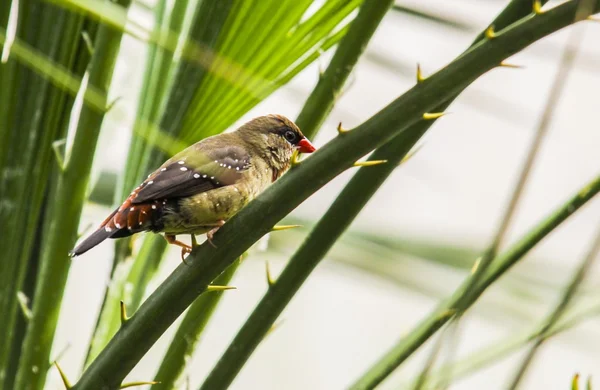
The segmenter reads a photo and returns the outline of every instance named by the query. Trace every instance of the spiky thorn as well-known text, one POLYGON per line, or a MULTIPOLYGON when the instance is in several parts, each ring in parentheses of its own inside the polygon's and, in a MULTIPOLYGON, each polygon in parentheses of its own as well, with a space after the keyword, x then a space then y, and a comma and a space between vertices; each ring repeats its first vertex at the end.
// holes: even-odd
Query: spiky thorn
POLYGON ((339 122, 338 127, 337 125, 337 130, 339 135, 342 135, 349 132, 351 130, 344 129, 342 126, 342 122, 339 122))
POLYGON ((540 15, 543 13, 542 9, 542 5, 541 0, 534 0, 533 5, 533 13, 536 15, 540 15))
POLYGON ((265 337, 269 335, 275 331, 276 329, 280 328, 283 323, 286 320, 282 319, 273 324, 266 333, 265 336, 265 337))
POLYGON ((65 167, 64 160, 65 162, 64 155, 64 147, 66 143, 66 139, 62 139, 52 142, 52 147, 54 154, 55 157, 60 170, 64 171, 65 167))
POLYGON ((424 143, 423 143, 421 144, 420 144, 415 147, 406 154, 404 158, 402 158, 398 165, 399 166, 407 162, 413 157, 421 150, 424 145, 424 143))
POLYGON ((437 317, 441 320, 452 317, 453 316, 457 313, 457 309, 451 308, 450 308, 441 313, 439 317, 437 317))
POLYGON ((127 316, 126 307, 126 306, 123 300, 121 300, 120 303, 120 312, 121 326, 124 326, 129 319, 130 317, 127 316))
POLYGON ((276 281, 272 276, 270 268, 270 264, 268 260, 267 262, 266 260, 265 265, 266 278, 268 285, 269 288, 273 286, 276 282, 276 281))
POLYGON ((72 384, 71 384, 63 370, 61 368, 57 361, 55 361, 54 364, 56 367, 60 375, 64 385, 66 389, 70 389, 72 388, 72 384))
POLYGON ((148 385, 160 384, 162 382, 158 381, 140 381, 136 382, 130 382, 122 384, 119 388, 122 389, 139 386, 148 385))
POLYGON ((90 56, 92 56, 94 52, 94 46, 92 40, 89 35, 87 31, 82 31, 81 34, 87 49, 90 56))
POLYGON ((417 83, 422 83, 425 79, 425 77, 423 77, 421 67, 419 63, 417 63, 416 79, 417 83))
POLYGON ((485 31, 485 37, 489 40, 495 39, 497 35, 494 29, 494 25, 490 25, 485 31))
POLYGON ((302 225, 275 225, 271 230, 271 232, 287 230, 291 229, 298 228, 302 227, 302 225))
POLYGON ((579 373, 576 373, 573 377, 571 385, 571 390, 579 390, 579 373))
POLYGON ((592 379, 591 375, 589 376, 588 377, 586 383, 586 390, 592 390, 592 379))
POLYGON ((524 66, 516 64, 514 64, 508 63, 504 61, 499 64, 500 67, 502 67, 516 69, 520 69, 524 68, 524 66))
POLYGON ((479 267, 481 261, 481 257, 478 257, 475 261, 471 269, 471 274, 474 274, 477 270, 479 267))
POLYGON ((27 321, 31 320, 32 316, 32 312, 29 306, 30 301, 26 294, 20 291, 18 291, 16 295, 17 295, 17 300, 23 315, 27 321))
POLYGON ((424 113, 422 117, 425 120, 434 120, 439 118, 443 116, 449 114, 446 112, 437 112, 435 113, 424 113))
POLYGON ((235 286, 228 286, 212 285, 208 285, 205 291, 206 292, 221 292, 221 291, 237 289, 235 286))
POLYGON ((383 164, 387 163, 387 160, 370 160, 366 161, 356 162, 353 164, 353 167, 369 167, 383 164))

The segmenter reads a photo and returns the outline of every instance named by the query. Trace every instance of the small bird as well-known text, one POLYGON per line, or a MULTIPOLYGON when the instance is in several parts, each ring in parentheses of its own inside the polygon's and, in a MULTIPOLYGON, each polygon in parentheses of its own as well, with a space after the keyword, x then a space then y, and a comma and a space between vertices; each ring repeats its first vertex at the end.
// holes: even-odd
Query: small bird
POLYGON ((196 245, 195 234, 207 233, 207 240, 212 244, 213 235, 223 224, 289 169, 293 152, 312 153, 316 149, 292 121, 280 115, 268 115, 255 118, 234 131, 209 137, 185 149, 169 159, 132 192, 119 208, 112 212, 102 223, 99 228, 70 252, 70 256, 79 256, 109 238, 120 238, 146 231, 163 234, 168 243, 182 247, 182 258, 191 251, 192 247, 176 239, 176 235, 191 234, 192 245, 196 245))

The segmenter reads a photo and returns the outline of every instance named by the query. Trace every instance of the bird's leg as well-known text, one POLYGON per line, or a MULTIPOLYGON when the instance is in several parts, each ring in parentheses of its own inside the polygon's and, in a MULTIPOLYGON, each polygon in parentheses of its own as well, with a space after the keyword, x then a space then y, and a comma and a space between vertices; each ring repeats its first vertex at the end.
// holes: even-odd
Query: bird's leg
POLYGON ((217 222, 216 227, 215 227, 206 233, 207 239, 207 240, 212 247, 216 248, 218 247, 212 242, 214 235, 218 230, 221 227, 225 224, 225 220, 221 220, 217 222))
POLYGON ((182 261, 186 262, 185 261, 185 255, 191 253, 192 249, 192 247, 178 240, 176 240, 176 236, 175 235, 171 235, 165 234, 165 238, 168 243, 173 245, 180 246, 182 249, 181 253, 182 261))

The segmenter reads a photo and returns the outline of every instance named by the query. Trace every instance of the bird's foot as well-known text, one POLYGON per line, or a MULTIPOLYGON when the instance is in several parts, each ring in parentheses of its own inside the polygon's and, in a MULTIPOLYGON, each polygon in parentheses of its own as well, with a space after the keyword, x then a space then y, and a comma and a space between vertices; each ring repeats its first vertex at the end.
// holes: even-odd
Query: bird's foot
POLYGON ((207 239, 207 240, 212 247, 216 248, 218 247, 212 242, 214 235, 219 229, 221 227, 225 224, 225 221, 224 220, 220 220, 218 223, 218 225, 206 233, 207 239))
POLYGON ((193 247, 186 244, 178 240, 176 240, 176 236, 175 235, 171 235, 165 234, 165 238, 168 243, 174 245, 179 246, 182 248, 181 253, 181 257, 183 262, 187 264, 185 260, 186 255, 188 255, 192 252, 193 247))
POLYGON ((192 249, 193 248, 188 248, 182 247, 181 252, 181 258, 183 262, 187 265, 188 265, 187 260, 186 262, 186 257, 191 253, 192 249))

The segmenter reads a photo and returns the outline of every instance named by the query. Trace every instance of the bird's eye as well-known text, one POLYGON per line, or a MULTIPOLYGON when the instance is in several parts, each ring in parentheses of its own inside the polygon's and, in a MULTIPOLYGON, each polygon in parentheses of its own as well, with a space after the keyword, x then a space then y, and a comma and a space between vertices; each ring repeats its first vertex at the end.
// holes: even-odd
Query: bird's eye
POLYGON ((295 144, 298 140, 298 136, 294 131, 290 130, 289 130, 284 133, 284 135, 285 139, 292 144, 295 144))

